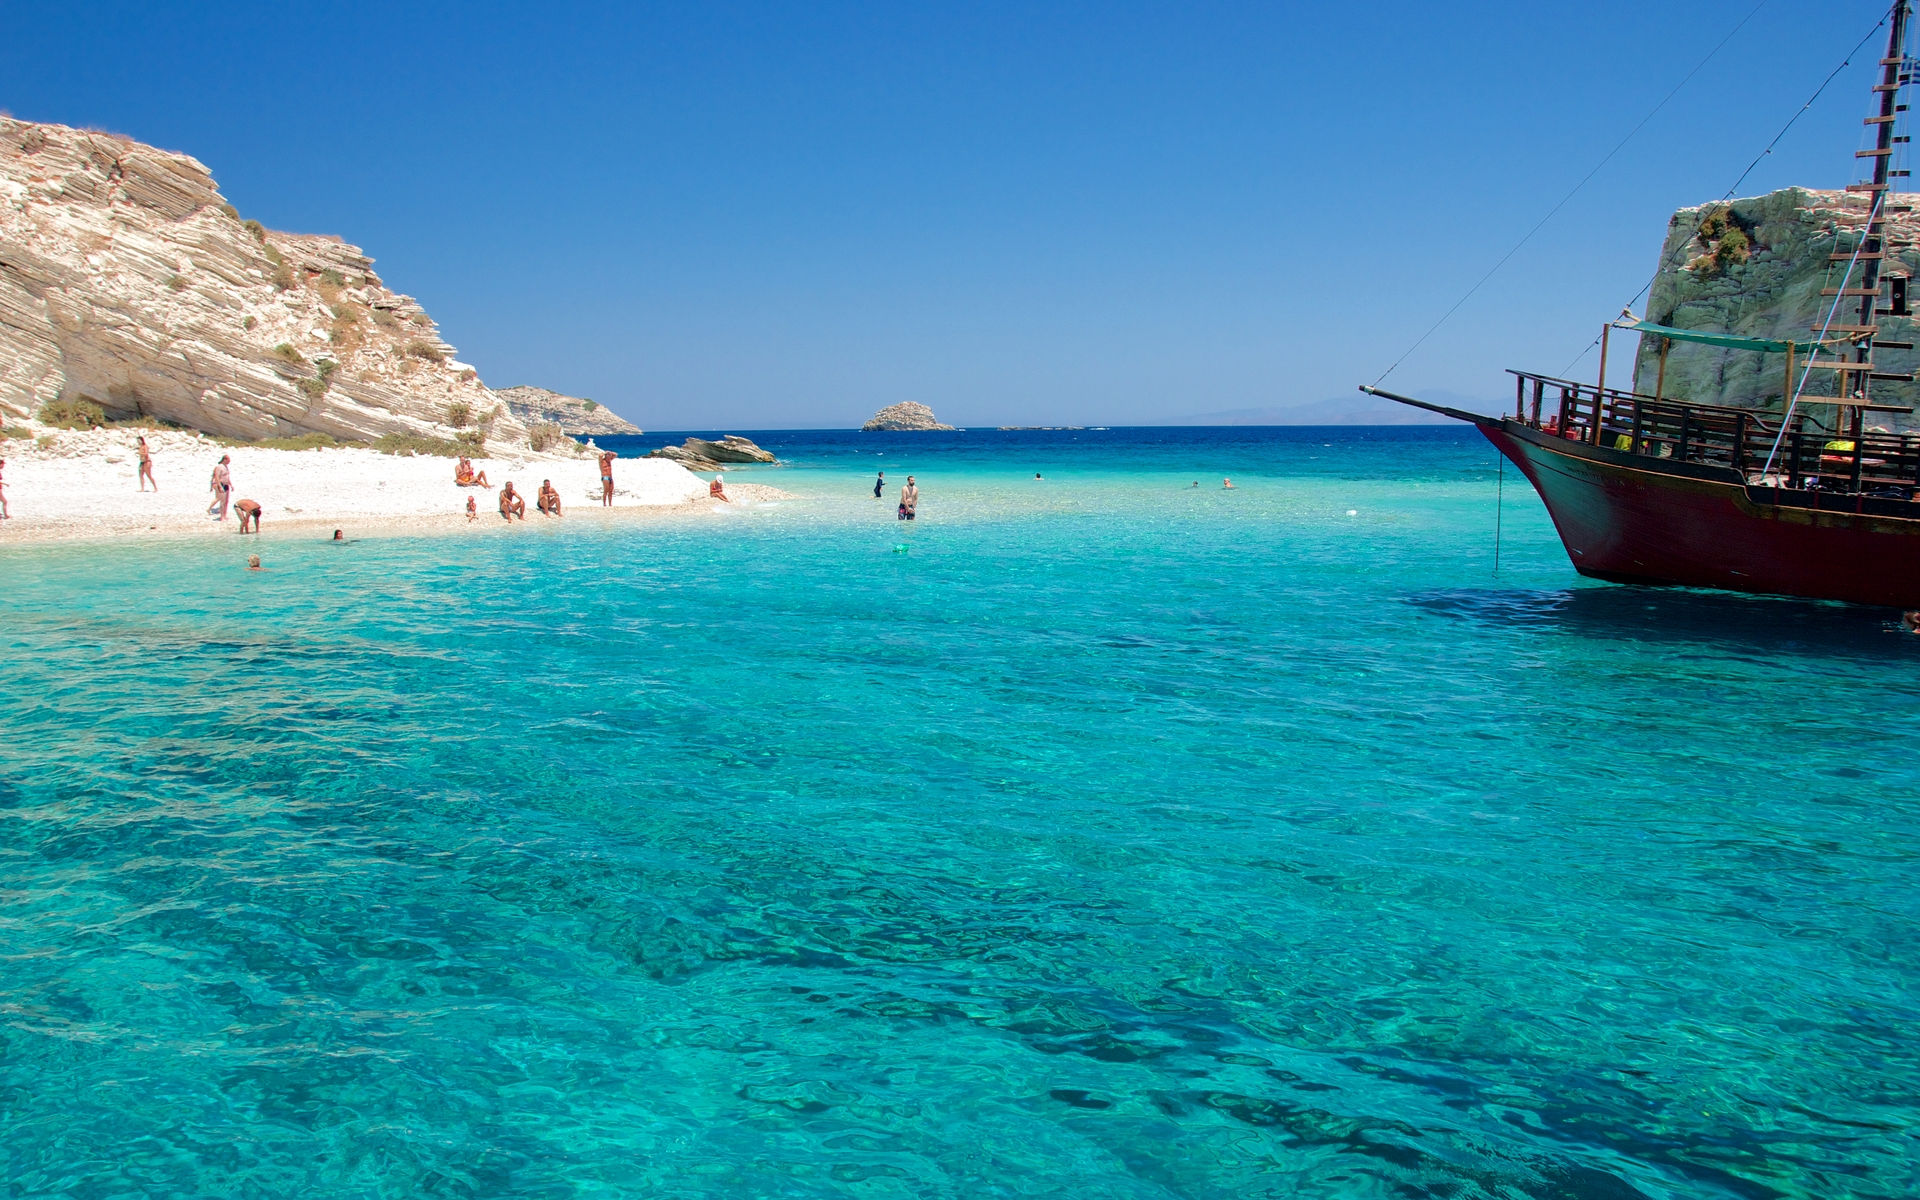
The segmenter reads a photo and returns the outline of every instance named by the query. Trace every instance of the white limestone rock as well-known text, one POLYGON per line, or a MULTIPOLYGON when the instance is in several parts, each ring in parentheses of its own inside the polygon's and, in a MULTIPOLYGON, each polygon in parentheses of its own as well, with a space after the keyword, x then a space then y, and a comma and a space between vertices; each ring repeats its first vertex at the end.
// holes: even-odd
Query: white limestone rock
POLYGON ((935 431, 954 430, 953 426, 939 423, 928 406, 914 402, 903 402, 886 407, 878 412, 862 426, 862 431, 935 431))
POLYGON ((557 424, 570 436, 640 435, 644 431, 593 401, 531 386, 519 386, 493 390, 494 397, 505 404, 513 415, 529 426, 539 423, 557 424))
POLYGON ((526 444, 527 428, 461 363, 417 302, 387 290, 360 249, 331 236, 284 234, 241 221, 200 161, 109 134, 0 117, 0 421, 34 428, 41 407, 54 400, 90 400, 110 419, 149 417, 216 434, 250 438, 318 432, 351 441, 395 433, 440 437, 486 422, 495 442, 526 444))

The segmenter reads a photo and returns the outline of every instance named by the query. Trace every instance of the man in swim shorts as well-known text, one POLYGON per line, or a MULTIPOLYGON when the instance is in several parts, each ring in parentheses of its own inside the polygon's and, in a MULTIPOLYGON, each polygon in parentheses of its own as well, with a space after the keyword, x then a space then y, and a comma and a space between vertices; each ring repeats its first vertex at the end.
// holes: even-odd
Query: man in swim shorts
POLYGON ((914 477, 910 475, 901 490, 896 519, 903 521, 916 521, 918 491, 914 477))
POLYGON ((544 480, 537 495, 537 507, 540 512, 548 516, 561 516, 561 499, 557 491, 553 487, 550 480, 544 480))
POLYGON ((611 451, 603 451, 599 458, 599 462, 602 490, 602 506, 612 506, 614 492, 613 465, 616 455, 611 451))
POLYGON ((258 534, 260 527, 261 506, 258 502, 250 499, 242 499, 235 506, 240 516, 239 533, 244 534, 249 533, 249 525, 251 522, 251 532, 258 534))
POLYGON ((524 522, 524 498, 515 493, 512 482, 507 480, 503 485, 499 495, 499 512, 509 524, 516 515, 524 522))

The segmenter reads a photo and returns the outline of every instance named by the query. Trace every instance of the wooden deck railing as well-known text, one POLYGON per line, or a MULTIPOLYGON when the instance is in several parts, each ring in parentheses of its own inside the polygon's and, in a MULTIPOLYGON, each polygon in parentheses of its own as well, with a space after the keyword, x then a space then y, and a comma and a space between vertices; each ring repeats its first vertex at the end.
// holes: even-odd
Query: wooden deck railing
POLYGON ((1858 436, 1828 428, 1807 412, 1796 412, 1782 437, 1780 417, 1752 410, 1689 403, 1512 370, 1516 378, 1515 419, 1535 429, 1610 448, 1665 459, 1729 467, 1748 477, 1762 472, 1772 451, 1772 473, 1779 477, 1779 486, 1863 493, 1896 493, 1904 497, 1920 484, 1920 439, 1904 434, 1861 432, 1858 436))

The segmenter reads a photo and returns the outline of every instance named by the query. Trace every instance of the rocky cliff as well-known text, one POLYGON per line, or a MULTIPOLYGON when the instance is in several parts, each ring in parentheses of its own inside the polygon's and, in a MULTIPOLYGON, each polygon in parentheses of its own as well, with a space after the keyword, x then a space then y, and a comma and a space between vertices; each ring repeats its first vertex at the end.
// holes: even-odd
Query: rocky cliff
MULTIPOLYGON (((1834 300, 1820 295, 1822 288, 1839 287, 1847 263, 1831 261, 1831 255, 1851 253, 1868 223, 1869 201, 1863 194, 1788 188, 1758 197, 1683 209, 1672 218, 1649 295, 1646 317, 1656 323, 1777 339, 1811 340, 1834 300)), ((1675 342, 1669 352, 1664 393, 1688 401, 1741 407, 1778 406, 1785 391, 1785 356, 1675 342)), ((1906 196, 1891 196, 1884 228, 1883 296, 1887 275, 1912 276, 1920 265, 1920 225, 1906 196)), ((1643 338, 1635 362, 1635 391, 1654 393, 1659 351, 1653 338, 1643 338)), ((1873 380, 1870 391, 1876 402, 1911 406, 1920 400, 1920 386, 1909 382, 1873 380)), ((1907 343, 1916 342, 1911 315, 1880 315, 1878 339, 1907 343)), ((1905 374, 1920 361, 1913 352, 1877 347, 1872 360, 1885 371, 1905 374)), ((1814 371, 1805 394, 1834 394, 1834 373, 1814 371)), ((1832 320, 1837 325, 1858 323, 1857 299, 1846 298, 1832 320)), ((1904 429, 1917 427, 1912 418, 1883 423, 1904 429)))
POLYGON ((518 386, 493 390, 492 396, 528 427, 543 423, 557 425, 569 436, 640 435, 644 431, 592 400, 570 396, 537 387, 518 386))
POLYGON ((496 439, 526 443, 526 425, 497 402, 415 301, 386 288, 361 250, 334 237, 280 233, 244 219, 224 200, 207 167, 196 160, 108 134, 0 117, 0 417, 10 426, 38 417, 51 401, 113 419, 149 417, 217 434, 248 438, 322 432, 344 440, 394 433, 446 437, 482 426, 496 439))
POLYGON ((862 426, 862 431, 931 431, 954 430, 953 426, 939 423, 928 406, 913 402, 903 402, 883 408, 862 426))

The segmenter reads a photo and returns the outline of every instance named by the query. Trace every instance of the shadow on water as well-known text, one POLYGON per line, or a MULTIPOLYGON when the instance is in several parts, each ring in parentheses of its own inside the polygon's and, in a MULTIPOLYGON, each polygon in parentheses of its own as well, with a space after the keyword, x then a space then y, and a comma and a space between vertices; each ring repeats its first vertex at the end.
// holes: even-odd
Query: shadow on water
POLYGON ((1763 656, 1784 654, 1845 657, 1886 661, 1892 656, 1920 654, 1920 639, 1906 633, 1893 610, 1798 599, 1674 588, 1610 585, 1555 589, 1449 588, 1410 593, 1405 602, 1430 614, 1525 631, 1551 631, 1598 639, 1685 644, 1763 656))

